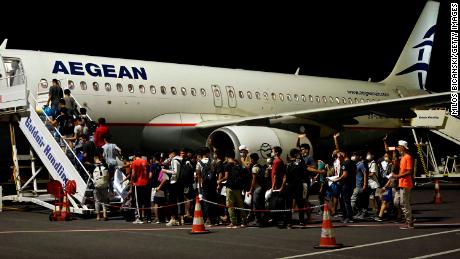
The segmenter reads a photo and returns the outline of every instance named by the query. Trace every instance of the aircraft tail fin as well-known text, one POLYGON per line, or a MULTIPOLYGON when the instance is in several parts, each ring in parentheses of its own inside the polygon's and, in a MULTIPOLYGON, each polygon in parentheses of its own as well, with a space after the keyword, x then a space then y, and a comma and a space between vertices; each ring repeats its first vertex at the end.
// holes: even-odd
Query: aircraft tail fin
POLYGON ((425 90, 425 86, 428 68, 430 60, 436 25, 439 9, 439 2, 428 1, 425 6, 397 62, 390 75, 382 81, 382 83, 401 86, 411 89, 425 90))

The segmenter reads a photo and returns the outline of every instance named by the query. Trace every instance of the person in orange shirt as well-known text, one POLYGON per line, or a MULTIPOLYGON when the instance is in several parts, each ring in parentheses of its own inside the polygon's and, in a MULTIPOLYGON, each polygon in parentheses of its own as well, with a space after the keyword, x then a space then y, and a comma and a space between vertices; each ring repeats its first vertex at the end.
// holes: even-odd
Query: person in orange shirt
POLYGON ((406 220, 406 226, 399 227, 402 229, 413 229, 414 227, 413 223, 412 212, 410 204, 410 193, 413 186, 412 176, 413 162, 412 158, 408 152, 408 143, 403 140, 398 141, 398 145, 397 149, 401 156, 400 167, 400 171, 398 175, 395 175, 395 179, 399 179, 400 195, 402 210, 406 220))

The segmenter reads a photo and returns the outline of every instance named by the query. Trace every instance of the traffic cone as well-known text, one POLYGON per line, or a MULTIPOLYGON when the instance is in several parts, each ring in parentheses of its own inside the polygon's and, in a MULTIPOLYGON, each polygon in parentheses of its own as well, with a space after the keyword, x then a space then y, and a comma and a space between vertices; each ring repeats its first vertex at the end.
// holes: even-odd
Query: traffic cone
POLYGON ((320 244, 313 247, 315 248, 334 249, 343 247, 343 244, 337 244, 334 235, 333 236, 332 224, 330 220, 330 215, 327 202, 325 202, 324 205, 324 211, 323 216, 322 229, 320 241, 320 244))
POLYGON ((440 204, 442 203, 442 199, 440 194, 439 181, 440 180, 435 180, 435 194, 433 203, 436 204, 440 204))
POLYGON ((201 206, 199 197, 197 194, 196 198, 196 202, 194 214, 192 229, 190 233, 191 234, 199 234, 210 233, 210 231, 205 229, 203 217, 201 209, 201 206))

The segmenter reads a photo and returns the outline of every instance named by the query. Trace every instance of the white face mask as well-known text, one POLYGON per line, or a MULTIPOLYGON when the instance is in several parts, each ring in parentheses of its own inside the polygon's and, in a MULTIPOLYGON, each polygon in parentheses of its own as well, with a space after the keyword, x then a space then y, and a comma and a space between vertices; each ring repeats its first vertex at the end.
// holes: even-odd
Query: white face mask
POLYGON ((368 154, 366 157, 366 159, 370 161, 371 159, 372 161, 372 155, 368 154))
POLYGON ((271 154, 272 157, 275 157, 275 153, 273 151, 271 154))
POLYGON ((352 161, 356 161, 356 156, 352 156, 351 159, 352 161))

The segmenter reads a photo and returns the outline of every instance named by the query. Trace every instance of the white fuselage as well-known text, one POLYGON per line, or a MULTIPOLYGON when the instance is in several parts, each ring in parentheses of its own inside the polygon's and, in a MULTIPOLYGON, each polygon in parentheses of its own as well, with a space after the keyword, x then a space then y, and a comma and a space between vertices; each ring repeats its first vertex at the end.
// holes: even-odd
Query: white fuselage
MULTIPOLYGON (((252 71, 166 63, 66 54, 8 49, 0 52, 2 58, 17 58, 21 60, 29 89, 35 96, 41 93, 47 93, 52 79, 59 79, 63 88, 70 88, 75 99, 88 110, 88 114, 93 118, 105 117, 111 128, 117 142, 135 148, 141 146, 156 145, 151 149, 161 149, 189 145, 203 145, 206 137, 198 132, 190 133, 196 124, 205 121, 265 114, 273 114, 285 112, 397 98, 406 94, 404 88, 377 83, 348 80, 252 71), (48 84, 47 89, 41 86, 45 79, 48 84)), ((400 126, 398 120, 380 118, 373 116, 362 116, 357 118, 360 124, 353 127, 374 128, 396 128, 400 126)))

